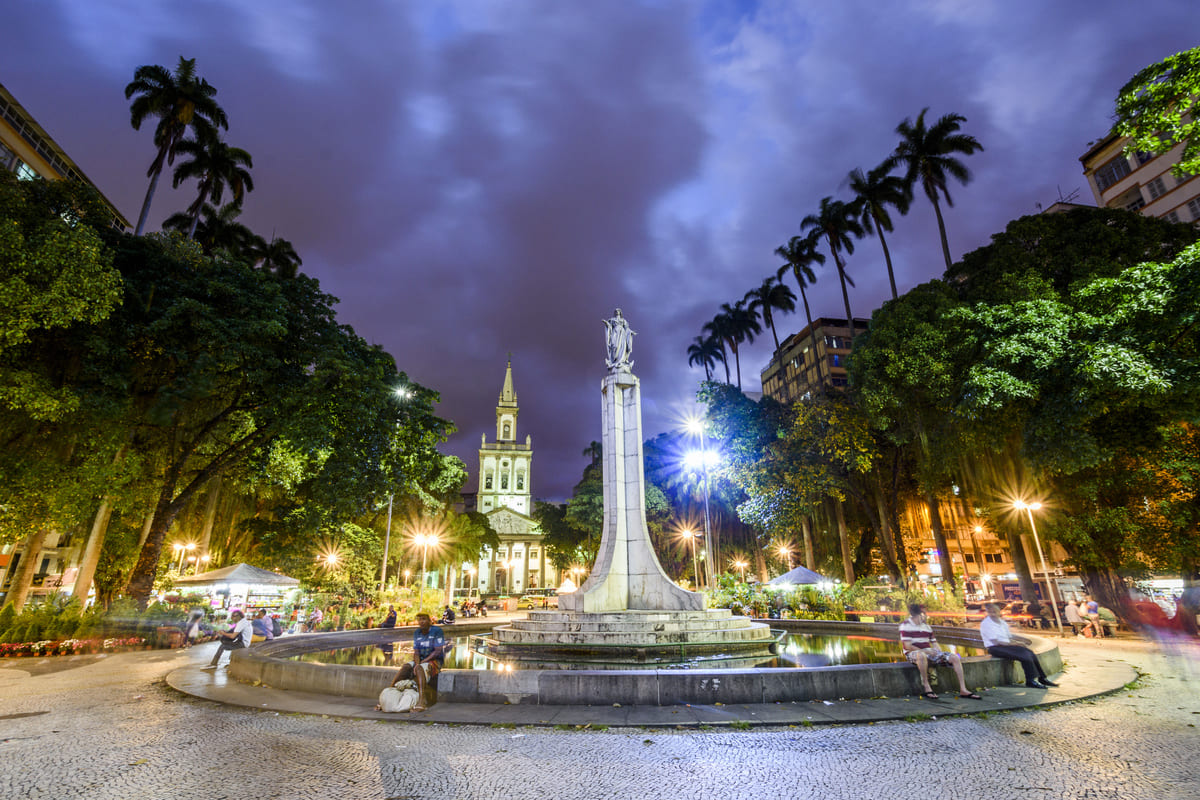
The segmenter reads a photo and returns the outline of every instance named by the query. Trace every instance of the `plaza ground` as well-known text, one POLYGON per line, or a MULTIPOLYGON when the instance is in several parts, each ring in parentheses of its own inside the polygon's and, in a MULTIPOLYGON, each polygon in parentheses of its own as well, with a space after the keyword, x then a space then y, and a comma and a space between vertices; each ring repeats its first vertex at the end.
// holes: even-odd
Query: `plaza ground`
POLYGON ((505 798, 672 798, 927 798, 933 796, 976 798, 1111 798, 1185 800, 1200 797, 1200 677, 1136 640, 1062 643, 1068 667, 1062 683, 1085 677, 1084 662, 1126 665, 1144 674, 1134 687, 1101 697, 1031 710, 931 719, 938 711, 914 704, 911 719, 867 724, 783 725, 753 729, 593 728, 416 724, 234 707, 182 695, 165 684, 167 674, 208 660, 213 644, 188 651, 155 651, 58 659, 0 661, 0 797, 7 798, 380 798, 505 798))

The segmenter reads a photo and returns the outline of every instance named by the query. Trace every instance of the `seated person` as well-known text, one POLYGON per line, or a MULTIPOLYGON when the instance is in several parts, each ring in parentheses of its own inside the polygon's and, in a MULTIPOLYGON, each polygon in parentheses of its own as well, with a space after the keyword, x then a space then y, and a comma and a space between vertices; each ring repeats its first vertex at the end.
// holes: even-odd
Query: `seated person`
POLYGON ((399 671, 391 686, 382 690, 379 699, 379 704, 375 706, 375 710, 391 713, 405 713, 411 711, 419 704, 420 696, 414 676, 414 667, 412 663, 405 663, 399 671))
POLYGON ((1085 635, 1091 628, 1091 622, 1085 619, 1077 603, 1072 599, 1066 606, 1064 610, 1065 620, 1072 628, 1075 635, 1085 635))
POLYGON ((267 616, 265 609, 260 609, 255 615, 252 621, 252 643, 256 643, 273 639, 274 637, 273 627, 270 620, 267 616))
POLYGON ((233 650, 248 647, 251 641, 253 628, 250 621, 245 619, 243 612, 239 609, 233 609, 229 618, 234 624, 230 630, 216 634, 220 643, 211 661, 204 669, 216 669, 223 654, 233 650))
POLYGON ((412 711, 425 711, 426 687, 434 688, 436 677, 444 663, 445 651, 450 647, 441 629, 433 625, 429 614, 423 612, 416 615, 418 628, 413 635, 414 658, 413 663, 415 681, 421 698, 412 711))
POLYGON ((439 622, 439 624, 453 624, 457 618, 454 610, 450 605, 447 605, 439 622))
POLYGON ((952 667, 958 680, 960 697, 970 699, 982 699, 979 695, 971 691, 966 687, 960 655, 943 651, 938 646, 930 625, 927 624, 927 615, 923 605, 914 603, 908 606, 910 617, 899 624, 900 640, 906 659, 917 666, 923 686, 923 697, 933 700, 938 699, 938 695, 932 690, 929 680, 929 665, 948 665, 952 667))
POLYGON ((988 603, 984 606, 987 616, 980 622, 980 631, 984 646, 992 657, 1017 661, 1021 663, 1027 687, 1043 689, 1059 685, 1048 679, 1036 656, 1028 647, 1014 642, 1008 624, 1002 617, 1000 606, 996 603, 988 603))
POLYGON ((1115 637, 1119 622, 1114 612, 1110 609, 1100 605, 1098 612, 1100 623, 1106 637, 1115 637))

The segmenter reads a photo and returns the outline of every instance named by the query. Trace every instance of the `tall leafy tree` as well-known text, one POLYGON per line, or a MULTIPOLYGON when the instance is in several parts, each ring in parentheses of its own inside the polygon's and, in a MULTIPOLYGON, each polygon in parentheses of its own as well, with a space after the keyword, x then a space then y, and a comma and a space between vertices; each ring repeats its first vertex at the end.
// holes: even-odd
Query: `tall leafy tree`
POLYGON ((817 367, 817 381, 819 385, 824 385, 821 375, 821 360, 816 359, 817 347, 814 323, 805 287, 816 285, 816 276, 811 264, 824 264, 826 258, 817 249, 818 232, 814 231, 807 236, 793 236, 787 244, 776 248, 775 254, 785 259, 785 264, 778 269, 776 277, 781 280, 784 274, 790 271, 797 282, 804 308, 812 345, 812 351, 817 367))
POLYGON ((243 149, 229 146, 215 131, 202 130, 194 139, 185 140, 178 145, 176 152, 189 158, 175 168, 173 175, 173 187, 177 188, 188 179, 198 179, 198 196, 185 212, 191 217, 191 225, 187 233, 189 238, 193 238, 202 209, 210 199, 215 206, 221 202, 226 186, 230 189, 233 204, 242 204, 246 192, 254 190, 253 181, 247 168, 252 166, 252 156, 243 149))
POLYGON ((199 133, 215 132, 217 128, 229 128, 225 112, 214 99, 217 90, 195 74, 196 60, 181 57, 174 73, 159 65, 144 65, 136 68, 133 79, 124 89, 126 100, 133 98, 130 109, 132 127, 137 131, 147 118, 158 118, 154 136, 156 155, 147 172, 150 182, 134 235, 142 235, 159 178, 165 167, 173 164, 179 147, 189 130, 199 133))
POLYGON ((855 197, 855 204, 859 212, 859 220, 866 234, 878 234, 884 254, 893 300, 898 296, 892 261, 884 233, 893 231, 893 224, 888 207, 894 208, 903 215, 907 213, 911 199, 910 188, 902 177, 891 175, 894 164, 889 160, 864 174, 862 169, 856 168, 849 173, 848 184, 855 197))
POLYGON ((1196 47, 1173 55, 1140 71, 1120 90, 1116 105, 1117 118, 1116 133, 1130 138, 1129 149, 1161 154, 1180 143, 1184 145, 1179 162, 1172 169, 1173 174, 1182 179, 1200 173, 1200 105, 1200 48, 1196 47))
POLYGON ((765 279, 760 286, 747 292, 743 300, 751 312, 757 312, 765 323, 770 327, 773 337, 776 353, 780 348, 773 312, 777 310, 789 313, 795 310, 796 294, 780 280, 773 276, 765 279))
POLYGON ((962 155, 968 156, 983 150, 982 145, 972 136, 958 132, 966 117, 955 113, 942 116, 931 126, 926 126, 925 117, 928 107, 920 112, 915 121, 907 118, 897 126, 896 132, 902 137, 891 159, 905 167, 905 180, 910 188, 919 184, 934 208, 947 269, 951 268, 952 261, 939 196, 952 208, 953 202, 947 186, 950 177, 965 185, 971 180, 970 170, 955 156, 962 155))
POLYGON ((705 369, 706 381, 712 380, 712 369, 719 362, 724 363, 724 354, 720 343, 715 336, 698 336, 688 348, 688 360, 689 366, 700 365, 705 369))
POLYGON ((818 213, 806 216, 801 222, 801 230, 815 232, 824 238, 836 265, 843 296, 846 317, 852 344, 854 339, 855 329, 848 293, 847 285, 853 286, 853 282, 846 273, 845 261, 841 253, 852 254, 854 250, 854 238, 860 238, 865 234, 857 218, 857 210, 854 205, 835 200, 828 196, 821 200, 818 213))

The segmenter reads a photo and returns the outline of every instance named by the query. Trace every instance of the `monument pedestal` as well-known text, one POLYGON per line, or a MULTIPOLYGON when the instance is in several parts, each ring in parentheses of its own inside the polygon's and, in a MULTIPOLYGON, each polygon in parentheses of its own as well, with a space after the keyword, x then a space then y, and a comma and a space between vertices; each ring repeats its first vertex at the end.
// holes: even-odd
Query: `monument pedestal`
POLYGON ((705 608, 703 595, 680 588, 663 571, 652 546, 645 518, 645 510, 639 380, 628 369, 609 373, 602 382, 602 426, 604 526, 600 548, 591 575, 577 591, 559 596, 560 610, 584 613, 603 613, 630 610, 666 610, 697 611, 705 608))

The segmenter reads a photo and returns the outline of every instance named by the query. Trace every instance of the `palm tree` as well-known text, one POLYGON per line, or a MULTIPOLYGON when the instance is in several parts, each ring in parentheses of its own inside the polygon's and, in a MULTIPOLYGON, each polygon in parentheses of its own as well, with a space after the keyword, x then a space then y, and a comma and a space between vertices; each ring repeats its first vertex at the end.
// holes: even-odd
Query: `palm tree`
POLYGON ((743 342, 753 343, 755 335, 760 334, 762 330, 756 313, 745 307, 743 300, 731 305, 727 303, 721 305, 719 314, 709 323, 704 326, 704 330, 720 337, 723 343, 734 356, 737 378, 737 387, 741 390, 739 345, 743 342))
POLYGON ((724 355, 720 342, 713 336, 698 336, 688 348, 688 360, 689 366, 701 365, 705 369, 706 381, 712 381, 712 369, 718 361, 724 363, 724 355))
POLYGON ((816 250, 818 233, 812 232, 807 236, 793 236, 786 245, 776 248, 775 253, 785 259, 786 263, 777 270, 776 276, 780 281, 789 269, 797 282, 804 307, 812 344, 812 351, 817 367, 817 384, 823 386, 820 361, 817 357, 817 344, 815 334, 815 328, 806 292, 806 286, 816 285, 816 275, 810 265, 814 263, 821 264, 825 263, 825 256, 816 250))
POLYGON ((265 240, 259 239, 250 250, 256 264, 265 270, 270 271, 284 278, 294 278, 298 274, 302 261, 291 243, 285 239, 275 237, 268 244, 265 240))
POLYGON ((188 234, 189 238, 193 236, 202 208, 210 199, 214 205, 220 204, 226 185, 230 190, 233 202, 240 205, 246 192, 253 190, 253 181, 248 171, 243 167, 252 167, 252 158, 248 152, 240 148, 232 147, 222 140, 216 131, 197 132, 197 138, 180 142, 176 149, 176 153, 191 157, 175 168, 173 176, 173 188, 177 188, 187 179, 198 178, 198 197, 186 211, 192 217, 192 224, 188 234))
POLYGON ((773 310, 778 310, 789 313, 795 311, 796 294, 778 278, 772 276, 765 279, 760 286, 747 292, 743 299, 748 305, 749 310, 760 314, 763 321, 770 327, 775 345, 775 352, 779 351, 780 347, 773 315, 773 310))
POLYGON ((970 155, 984 149, 975 138, 958 132, 966 118, 958 114, 948 114, 938 119, 932 127, 926 128, 925 122, 926 106, 913 123, 907 117, 895 130, 902 137, 891 159, 906 166, 905 180, 911 191, 918 181, 935 209, 947 270, 951 267, 951 258, 945 226, 938 198, 939 192, 944 198, 947 205, 952 207, 953 203, 947 187, 948 175, 965 185, 972 179, 969 171, 954 154, 970 155))
POLYGON ((721 314, 702 326, 702 332, 707 335, 703 337, 716 343, 720 351, 719 360, 724 367, 726 377, 725 384, 732 384, 726 346, 727 338, 725 334, 730 325, 729 319, 721 314))
MULTIPOLYGON (((261 240, 246 226, 236 220, 243 210, 238 203, 228 203, 217 209, 208 203, 203 207, 199 224, 195 228, 194 238, 207 255, 219 250, 225 250, 237 257, 250 261, 255 260, 254 253, 260 246, 261 240)), ((169 217, 163 224, 164 229, 177 231, 186 235, 193 226, 193 218, 186 212, 179 212, 169 217)))
POLYGON ((911 200, 911 188, 902 177, 890 175, 895 163, 890 159, 865 174, 859 167, 852 170, 848 178, 849 187, 856 196, 855 201, 859 210, 859 221, 867 235, 878 232, 884 254, 893 300, 898 297, 892 262, 883 231, 893 232, 893 225, 887 206, 894 206, 902 215, 907 213, 911 200))
POLYGON ((852 254, 854 249, 854 237, 861 238, 865 233, 857 220, 858 212, 855 204, 847 204, 827 196, 820 201, 819 213, 806 216, 801 222, 801 229, 815 232, 824 237, 835 262, 841 286, 848 326, 850 331, 851 347, 853 346, 855 328, 848 296, 847 285, 853 286, 853 282, 846 273, 844 261, 840 255, 843 250, 848 254, 852 254))
POLYGON ((181 57, 174 73, 159 65, 142 65, 135 70, 133 81, 126 86, 124 92, 127 100, 137 95, 130 106, 132 127, 137 131, 146 117, 157 117, 159 121, 154 134, 154 144, 159 149, 146 175, 151 179, 134 235, 142 235, 159 177, 165 165, 172 165, 178 148, 189 128, 198 133, 220 127, 228 129, 226 114, 213 98, 218 91, 195 73, 195 59, 185 59, 181 57))

